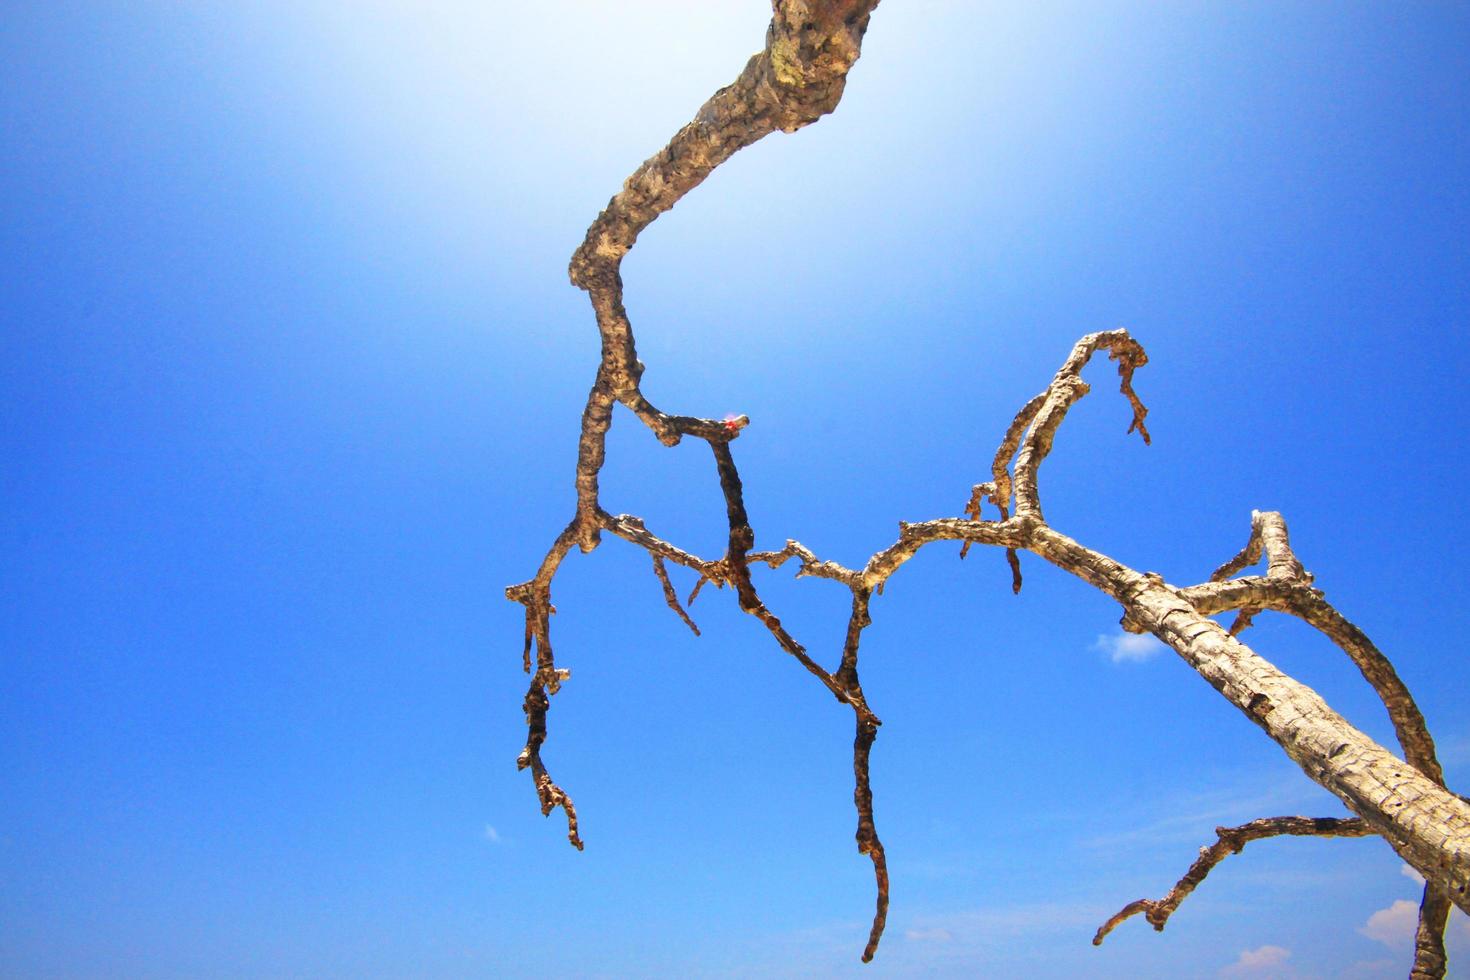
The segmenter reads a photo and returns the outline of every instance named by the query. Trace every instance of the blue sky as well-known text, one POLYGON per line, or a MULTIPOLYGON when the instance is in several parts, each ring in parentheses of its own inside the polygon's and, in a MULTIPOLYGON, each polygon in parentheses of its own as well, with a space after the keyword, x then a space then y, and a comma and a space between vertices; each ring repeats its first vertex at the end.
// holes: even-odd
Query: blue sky
MULTIPOLYGON (((523 739, 520 611, 501 590, 527 577, 571 512, 576 422, 598 355, 590 307, 565 279, 566 260, 607 197, 762 43, 765 3, 12 4, 0 35, 0 651, 0 974, 31 977, 502 976, 1396 976, 1407 972, 1403 906, 1419 892, 1379 841, 1262 842, 1220 868, 1159 935, 1132 921, 1094 950, 1092 929, 1126 901, 1164 893, 1220 823, 1341 809, 1172 654, 1116 658, 1118 609, 1079 583, 1029 561, 1026 591, 1013 598, 1000 556, 932 547, 891 581, 864 644, 864 687, 885 724, 872 757, 876 810, 894 881, 888 935, 874 965, 858 963, 872 902, 870 869, 851 844, 850 717, 721 592, 700 596, 697 640, 668 612, 644 555, 616 541, 567 563, 555 584, 557 656, 575 675, 553 704, 546 762, 579 804, 587 852, 574 853, 513 764, 523 739)), ((753 418, 736 447, 760 546, 791 538, 851 565, 894 540, 897 521, 957 515, 1010 418, 1086 331, 1126 325, 1153 358, 1137 379, 1155 445, 1124 436, 1128 409, 1103 383, 1069 417, 1042 475, 1047 516, 1060 531, 1181 585, 1201 580, 1245 541, 1251 508, 1282 510, 1317 584, 1394 658, 1437 735, 1452 787, 1470 783, 1470 664, 1454 634, 1463 605, 1470 305, 1470 15, 1456 4, 966 4, 889 0, 878 12, 837 114, 741 152, 646 233, 623 267, 650 399, 670 412, 753 418)), ((666 449, 623 413, 612 431, 603 502, 706 556, 722 548, 723 505, 701 446, 666 449)), ((1381 741, 1392 737, 1384 714, 1344 656, 1294 623, 1263 616, 1248 641, 1381 741)), ((840 587, 774 573, 758 581, 768 602, 812 652, 835 664, 847 605, 840 587)), ((1470 926, 1455 913, 1452 974, 1470 977, 1470 926)))

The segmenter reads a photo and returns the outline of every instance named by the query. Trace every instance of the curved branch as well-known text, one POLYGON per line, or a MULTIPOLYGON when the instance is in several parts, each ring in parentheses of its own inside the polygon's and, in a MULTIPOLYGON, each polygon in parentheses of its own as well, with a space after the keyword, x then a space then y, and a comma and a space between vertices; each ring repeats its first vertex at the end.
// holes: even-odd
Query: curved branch
MULTIPOLYGON (((1017 416, 1002 443, 1001 451, 1006 450, 1023 417, 1030 415, 1031 420, 1016 454, 1014 472, 1015 513, 1020 517, 1042 521, 1037 478, 1040 465, 1050 452, 1055 433, 1072 405, 1091 390, 1081 377, 1081 371, 1099 349, 1109 350, 1110 359, 1119 361, 1120 389, 1132 406, 1133 416, 1128 432, 1138 431, 1146 444, 1151 441, 1144 423, 1147 411, 1132 389, 1131 381, 1134 370, 1148 362, 1142 347, 1124 329, 1090 334, 1080 340, 1044 392, 1029 402, 1017 416)), ((1001 478, 997 475, 997 489, 1001 488, 1001 478)))
MULTIPOLYGON (((1386 708, 1407 762, 1443 788, 1445 781, 1432 738, 1418 705, 1388 659, 1359 628, 1342 616, 1311 583, 1313 579, 1292 551, 1285 519, 1277 512, 1252 511, 1251 535, 1242 551, 1212 574, 1209 584, 1182 592, 1201 610, 1223 611, 1236 605, 1219 605, 1244 590, 1248 597, 1237 604, 1240 611, 1229 633, 1237 635, 1249 626, 1254 614, 1267 608, 1296 616, 1323 633, 1350 657, 1386 708), (1264 579, 1228 580, 1229 576, 1259 561, 1265 551, 1268 569, 1264 579)), ((1443 938, 1451 905, 1447 894, 1433 883, 1425 882, 1416 932, 1416 953, 1412 977, 1433 980, 1444 977, 1447 961, 1443 938)))
POLYGON ((1254 514, 1248 545, 1205 585, 1182 591, 1093 551, 1048 527, 1042 514, 1037 474, 1070 407, 1089 390, 1080 372, 1100 348, 1119 362, 1120 389, 1132 408, 1132 423, 1147 444, 1146 410, 1131 386, 1133 372, 1148 361, 1142 347, 1121 329, 1082 337, 1047 388, 1029 401, 1013 419, 991 464, 991 480, 975 486, 963 518, 901 524, 897 542, 871 556, 860 571, 818 558, 795 540, 776 552, 757 552, 730 444, 750 421, 743 416, 722 421, 662 413, 638 388, 643 372, 622 298, 620 263, 643 229, 739 149, 773 131, 799 129, 835 108, 877 0, 775 0, 765 46, 732 84, 717 92, 665 148, 640 167, 593 223, 568 269, 574 284, 588 291, 597 319, 603 352, 580 426, 576 473, 577 511, 531 580, 505 590, 527 612, 523 666, 533 675, 525 703, 529 737, 517 764, 531 769, 543 812, 564 808, 570 842, 581 848, 572 800, 550 779, 540 759, 550 698, 571 673, 555 666, 549 635, 550 581, 573 544, 586 553, 597 547, 604 529, 648 551, 668 606, 698 633, 676 596, 664 563, 677 563, 699 574, 690 603, 705 582, 733 586, 742 609, 759 618, 779 644, 855 713, 854 768, 859 850, 872 858, 878 889, 877 909, 864 958, 870 960, 883 931, 888 901, 888 869, 873 824, 869 756, 879 723, 858 684, 858 648, 871 600, 891 575, 928 542, 956 540, 1004 547, 1017 591, 1021 584, 1018 551, 1029 551, 1100 589, 1123 605, 1125 629, 1155 634, 1267 733, 1313 778, 1360 815, 1358 821, 1310 821, 1312 831, 1290 829, 1307 818, 1278 818, 1219 832, 1221 852, 1177 884, 1178 899, 1133 903, 1099 932, 1099 939, 1121 919, 1144 910, 1157 927, 1226 852, 1258 837, 1286 833, 1349 836, 1380 833, 1427 881, 1421 924, 1421 961, 1434 952, 1422 939, 1451 901, 1470 909, 1470 805, 1446 791, 1421 715, 1386 659, 1321 597, 1292 553, 1280 515, 1254 514), (623 404, 669 446, 692 434, 712 447, 730 522, 725 556, 709 562, 656 537, 633 515, 610 516, 600 507, 598 477, 606 457, 606 437, 617 402, 623 404), (1337 640, 1384 698, 1414 770, 1408 768, 1329 709, 1310 689, 1287 677, 1236 639, 1258 610, 1279 607, 1302 617, 1337 640), (829 674, 798 644, 761 600, 750 575, 752 562, 775 567, 798 558, 798 575, 841 581, 854 594, 840 667, 829 674), (1267 575, 1255 580, 1226 580, 1264 552, 1269 558, 1267 575), (1229 634, 1207 617, 1215 607, 1241 610, 1229 634), (981 521, 980 504, 987 497, 1000 510, 999 522, 981 521))
POLYGON ((589 292, 601 336, 603 356, 583 423, 583 447, 578 466, 579 507, 585 514, 579 543, 585 551, 596 546, 597 535, 589 519, 596 500, 596 475, 601 466, 608 418, 614 401, 623 403, 667 445, 674 445, 686 434, 715 438, 723 422, 667 415, 650 404, 638 387, 644 368, 638 360, 633 332, 622 300, 621 261, 640 233, 738 150, 776 131, 793 132, 834 110, 841 97, 847 73, 858 58, 869 17, 879 0, 775 0, 764 49, 752 58, 734 82, 716 92, 662 150, 639 166, 592 224, 568 266, 572 283, 589 292))
MULTIPOLYGON (((722 580, 729 571, 698 560, 649 535, 637 519, 609 517, 600 506, 598 477, 606 457, 606 441, 615 402, 622 402, 670 446, 689 433, 719 445, 737 437, 747 418, 722 421, 664 414, 653 407, 637 388, 643 369, 623 302, 619 263, 642 230, 737 150, 775 130, 792 131, 835 109, 877 0, 775 0, 765 48, 751 60, 735 82, 717 92, 659 154, 642 164, 593 223, 569 267, 573 283, 589 292, 602 340, 602 358, 581 418, 576 472, 577 510, 531 581, 507 588, 507 597, 526 606, 527 625, 523 664, 530 671, 531 649, 536 648, 537 668, 525 701, 529 737, 517 765, 531 769, 544 814, 559 805, 567 813, 571 843, 581 849, 572 802, 547 774, 540 758, 550 699, 568 672, 555 669, 549 637, 550 581, 573 542, 585 553, 596 548, 605 527, 649 549, 669 604, 693 628, 693 622, 679 606, 661 561, 666 558, 697 569, 704 580, 722 580)), ((805 657, 793 640, 772 629, 798 659, 805 657)), ((808 660, 809 670, 827 676, 808 660)))
POLYGON ((840 666, 834 677, 847 693, 849 702, 854 708, 856 730, 854 742, 854 801, 858 814, 856 837, 859 852, 868 855, 873 863, 877 893, 875 913, 868 940, 862 956, 863 962, 870 962, 874 956, 886 924, 889 900, 889 882, 885 851, 876 831, 870 776, 870 754, 881 722, 868 709, 858 676, 858 652, 862 631, 871 624, 869 606, 872 592, 860 587, 854 587, 852 607, 840 666))
POLYGON ((1156 900, 1140 899, 1130 903, 1106 921, 1097 931, 1092 941, 1093 945, 1099 945, 1114 928, 1130 917, 1142 912, 1156 931, 1162 931, 1173 912, 1219 863, 1232 854, 1239 854, 1248 842, 1284 835, 1328 837, 1359 837, 1372 835, 1373 831, 1363 819, 1319 818, 1284 816, 1259 819, 1234 828, 1216 827, 1217 842, 1201 849, 1200 855, 1164 898, 1156 900))

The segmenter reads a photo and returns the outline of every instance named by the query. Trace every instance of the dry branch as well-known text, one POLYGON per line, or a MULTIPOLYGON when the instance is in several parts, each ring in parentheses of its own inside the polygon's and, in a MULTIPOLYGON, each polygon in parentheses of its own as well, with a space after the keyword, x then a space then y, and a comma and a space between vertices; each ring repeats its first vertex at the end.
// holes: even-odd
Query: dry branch
MULTIPOLYGON (((665 414, 648 402, 639 387, 643 369, 623 302, 620 263, 640 232, 737 150, 777 130, 792 132, 836 108, 877 0, 775 0, 764 49, 751 59, 734 83, 716 92, 664 149, 639 167, 593 223, 569 265, 571 280, 590 294, 602 341, 602 358, 582 416, 576 473, 577 513, 530 581, 507 589, 507 597, 526 606, 527 628, 524 662, 529 673, 531 647, 536 649, 536 669, 525 703, 529 737, 518 764, 532 769, 543 814, 560 805, 567 815, 570 841, 581 849, 572 802, 547 774, 540 757, 550 699, 567 673, 555 668, 549 639, 550 583, 572 543, 590 553, 606 529, 649 551, 668 605, 697 633, 674 593, 663 563, 667 559, 700 572, 689 603, 706 581, 735 586, 742 609, 759 618, 780 645, 856 713, 858 732, 854 753, 859 850, 872 856, 880 898, 865 959, 870 959, 881 936, 887 908, 887 872, 873 822, 868 759, 879 721, 867 706, 856 677, 856 640, 844 659, 842 680, 817 665, 759 598, 748 569, 755 536, 745 515, 739 475, 729 445, 749 420, 743 416, 725 421, 665 414), (651 535, 636 516, 609 517, 600 506, 598 477, 606 458, 606 438, 616 402, 625 405, 668 446, 688 435, 704 439, 713 449, 731 526, 728 550, 719 561, 704 561, 651 535)), ((802 562, 808 574, 833 577, 834 565, 802 562)), ((840 579, 859 595, 855 572, 840 579)))
POLYGON ((1156 931, 1162 931, 1171 915, 1188 895, 1201 883, 1214 867, 1231 854, 1239 854, 1246 844, 1252 841, 1284 835, 1330 837, 1361 837, 1373 834, 1368 824, 1360 819, 1318 818, 1285 816, 1259 819, 1234 828, 1216 827, 1216 843, 1201 849, 1198 858, 1164 898, 1156 900, 1140 899, 1130 903, 1106 921, 1097 931, 1092 942, 1098 946, 1115 927, 1130 917, 1142 912, 1156 931))
POLYGON ((881 938, 888 910, 888 872, 874 819, 869 756, 880 725, 859 683, 859 648, 872 603, 888 579, 927 543, 954 541, 1004 548, 1016 591, 1022 586, 1018 552, 1032 553, 1105 592, 1122 606, 1125 629, 1155 634, 1279 745, 1312 779, 1336 795, 1358 817, 1351 819, 1274 818, 1224 830, 1165 899, 1133 902, 1098 931, 1097 941, 1127 916, 1143 911, 1156 928, 1221 859, 1250 841, 1276 835, 1381 836, 1427 881, 1415 975, 1443 976, 1443 925, 1451 901, 1470 912, 1470 803, 1447 791, 1422 715, 1388 662, 1365 635, 1328 604, 1293 554, 1281 515, 1255 513, 1247 546, 1202 585, 1177 589, 1155 574, 1136 571, 1057 532, 1044 520, 1038 473, 1070 408, 1090 390, 1081 373, 1099 350, 1118 362, 1120 390, 1132 408, 1131 426, 1148 443, 1145 408, 1131 385, 1135 370, 1148 362, 1142 346, 1122 329, 1089 334, 1077 343, 1050 383, 1015 414, 991 462, 990 479, 974 486, 962 517, 899 524, 899 538, 855 569, 819 557, 793 539, 778 551, 757 551, 732 446, 750 420, 745 416, 720 420, 663 413, 644 398, 633 332, 622 301, 621 260, 647 226, 739 149, 777 130, 791 132, 835 109, 877 0, 775 0, 765 45, 732 84, 716 92, 667 146, 637 169, 594 222, 570 264, 571 280, 589 293, 601 337, 602 357, 582 415, 575 476, 576 510, 531 579, 505 591, 525 608, 524 668, 532 677, 524 705, 529 733, 517 765, 530 769, 543 814, 563 808, 572 845, 582 848, 573 802, 550 777, 541 759, 550 699, 571 674, 554 661, 550 637, 551 581, 573 546, 590 553, 606 530, 648 553, 667 605, 698 635, 668 576, 667 562, 688 568, 698 575, 689 604, 706 582, 732 586, 741 609, 759 619, 780 647, 855 714, 853 765, 858 849, 873 862, 877 891, 875 915, 863 959, 871 959, 881 938), (691 436, 709 444, 727 514, 728 542, 723 556, 706 560, 651 533, 638 516, 608 514, 600 503, 599 480, 616 403, 625 406, 667 446, 691 436), (1348 654, 1382 698, 1404 749, 1407 765, 1335 714, 1312 690, 1282 673, 1237 639, 1263 609, 1295 614, 1328 635, 1348 654), (840 664, 830 673, 794 638, 761 598, 752 573, 757 565, 777 569, 795 558, 798 576, 838 581, 853 595, 840 664), (1265 576, 1230 579, 1264 554, 1269 562, 1265 576), (1229 632, 1208 617, 1232 609, 1240 612, 1229 632), (988 499, 1000 519, 983 521, 980 507, 988 499))
MULTIPOLYGON (((1446 785, 1433 742, 1418 706, 1390 662, 1359 628, 1342 616, 1326 600, 1291 548, 1286 521, 1278 512, 1252 512, 1251 533, 1243 550, 1211 575, 1209 583, 1182 592, 1198 610, 1207 614, 1240 609, 1229 634, 1239 635, 1259 612, 1269 610, 1295 615, 1323 633, 1350 657, 1386 708, 1407 762, 1440 786, 1446 785), (1264 550, 1268 568, 1265 577, 1233 580, 1228 577, 1260 561, 1264 550)), ((1416 932, 1415 959, 1410 978, 1433 980, 1444 976, 1447 960, 1443 937, 1451 905, 1448 895, 1432 882, 1425 882, 1416 932)))
POLYGON ((668 576, 662 557, 655 552, 652 556, 654 571, 662 587, 666 602, 669 606, 690 629, 696 637, 700 635, 699 629, 687 612, 679 602, 677 594, 668 576))

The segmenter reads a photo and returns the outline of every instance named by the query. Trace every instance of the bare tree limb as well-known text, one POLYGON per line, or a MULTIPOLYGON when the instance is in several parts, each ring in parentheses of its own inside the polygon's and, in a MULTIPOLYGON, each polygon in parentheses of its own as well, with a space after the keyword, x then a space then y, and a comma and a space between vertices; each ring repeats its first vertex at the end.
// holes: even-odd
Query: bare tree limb
POLYGON ((1219 863, 1232 854, 1239 854, 1248 842, 1284 835, 1330 837, 1362 837, 1374 833, 1363 819, 1317 818, 1284 816, 1259 819, 1237 827, 1216 827, 1217 842, 1200 850, 1200 855, 1165 897, 1157 900, 1140 899, 1130 903, 1106 921, 1097 931, 1092 942, 1098 946, 1114 928, 1130 917, 1142 912, 1156 931, 1162 931, 1173 912, 1219 863))
POLYGON ((645 228, 739 149, 777 130, 790 132, 835 109, 877 0, 775 0, 765 45, 732 84, 716 92, 668 145, 638 168, 591 226, 569 265, 572 282, 589 293, 601 337, 602 357, 582 415, 576 466, 576 512, 529 580, 506 589, 507 597, 525 606, 524 668, 533 677, 524 702, 528 739, 517 764, 530 769, 543 815, 560 806, 568 819, 568 840, 582 848, 572 800, 552 781, 540 757, 550 699, 571 675, 556 666, 548 621, 553 612, 550 583, 570 550, 594 551, 606 530, 648 553, 668 606, 697 634, 696 626, 679 603, 666 564, 688 567, 698 575, 689 604, 706 582, 732 586, 741 609, 759 619, 780 647, 855 713, 854 800, 858 815, 857 845, 873 862, 878 902, 863 960, 871 959, 882 936, 888 908, 887 862, 874 825, 869 759, 880 722, 869 707, 857 676, 862 631, 869 625, 871 599, 926 543, 962 541, 962 558, 974 543, 1003 548, 1018 592, 1024 550, 1097 587, 1122 605, 1124 628, 1154 634, 1257 725, 1312 778, 1359 816, 1351 820, 1275 818, 1219 832, 1219 839, 1164 900, 1134 902, 1099 931, 1098 939, 1129 915, 1144 911, 1157 928, 1226 853, 1239 850, 1248 839, 1296 833, 1320 836, 1379 835, 1427 879, 1415 969, 1435 970, 1432 932, 1441 935, 1450 902, 1470 911, 1470 805, 1443 786, 1443 777, 1421 714, 1389 663, 1365 636, 1327 603, 1290 549, 1284 520, 1272 513, 1253 514, 1251 536, 1243 550, 1202 585, 1179 590, 1154 573, 1136 571, 1054 530, 1043 517, 1038 472, 1069 409, 1090 390, 1081 375, 1101 349, 1117 362, 1121 392, 1133 409, 1130 427, 1147 442, 1146 411, 1131 384, 1148 355, 1124 329, 1089 334, 1077 343, 1050 384, 1023 406, 1006 429, 990 467, 990 479, 974 486, 962 517, 899 524, 898 540, 873 554, 859 569, 821 559, 793 539, 778 551, 754 551, 754 535, 731 445, 750 422, 746 416, 718 420, 660 412, 639 389, 643 368, 622 299, 621 260, 645 228), (623 404, 667 446, 693 435, 711 446, 728 520, 726 553, 714 560, 704 559, 650 533, 639 517, 609 514, 600 505, 599 477, 616 404, 623 404), (1260 610, 1289 611, 1324 632, 1349 654, 1387 707, 1405 752, 1407 765, 1339 717, 1309 688, 1286 676, 1237 639, 1260 610), (823 578, 846 585, 854 598, 839 665, 829 674, 788 631, 761 599, 752 575, 753 565, 776 568, 795 558, 798 577, 823 578), (1232 580, 1265 552, 1267 575, 1232 580), (1208 616, 1231 609, 1240 611, 1228 633, 1208 616), (999 521, 981 519, 981 504, 988 499, 999 510, 999 521))
MULTIPOLYGON (((1190 597, 1200 611, 1223 611, 1231 605, 1218 606, 1244 586, 1263 594, 1240 603, 1240 611, 1230 633, 1238 636, 1260 610, 1269 609, 1297 616, 1323 633, 1350 657, 1385 706, 1407 761, 1440 786, 1446 785, 1433 742, 1417 704, 1391 664, 1365 634, 1329 604, 1293 552, 1284 518, 1279 513, 1254 511, 1249 542, 1238 555, 1213 573, 1209 583, 1190 597), (1264 549, 1268 568, 1264 580, 1232 580, 1228 577, 1260 561, 1264 549)), ((1415 959, 1411 977, 1417 980, 1440 980, 1447 968, 1444 934, 1451 905, 1447 894, 1431 882, 1425 883, 1416 933, 1415 959)))
POLYGON ((700 635, 699 629, 686 611, 680 604, 676 593, 670 581, 661 556, 654 552, 652 559, 655 575, 659 580, 664 593, 666 602, 669 606, 690 629, 696 637, 700 635))

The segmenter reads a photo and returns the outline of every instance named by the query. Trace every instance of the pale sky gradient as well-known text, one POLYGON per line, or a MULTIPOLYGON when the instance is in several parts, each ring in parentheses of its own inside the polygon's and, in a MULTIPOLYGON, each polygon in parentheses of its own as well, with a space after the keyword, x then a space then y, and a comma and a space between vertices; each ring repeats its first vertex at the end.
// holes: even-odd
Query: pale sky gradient
MULTIPOLYGON (((1419 894, 1378 840, 1261 842, 1219 868, 1159 935, 1135 920, 1093 949, 1092 930, 1126 901, 1164 893, 1222 822, 1343 811, 1176 657, 1121 635, 1109 600, 1031 560, 1018 598, 1000 555, 934 547, 902 569, 873 607, 863 684, 885 724, 872 756, 876 810, 894 881, 888 935, 874 965, 857 962, 872 906, 871 867, 853 846, 849 715, 718 590, 697 601, 698 640, 668 612, 644 554, 615 542, 569 561, 555 584, 557 658, 575 674, 553 705, 545 760, 579 805, 586 853, 574 853, 513 762, 523 740, 520 610, 501 591, 529 575, 571 513, 577 418, 598 357, 592 314, 564 267, 598 208, 763 43, 764 1, 432 3, 11 4, 0 37, 0 622, 0 975, 31 977, 953 977, 1400 976, 1408 970, 1398 906, 1419 894)), ((650 399, 670 412, 753 418, 735 445, 760 546, 792 538, 850 565, 894 540, 898 521, 958 515, 1008 422, 1086 331, 1126 325, 1153 359, 1137 378, 1155 445, 1124 436, 1128 414, 1102 364, 1042 472, 1045 513, 1059 530, 1180 585, 1201 580, 1245 542, 1252 508, 1281 510, 1318 585, 1392 656, 1436 733, 1453 788, 1470 785, 1470 660, 1450 637, 1463 612, 1470 350, 1470 11, 1457 4, 960 3, 886 0, 835 116, 743 151, 648 231, 623 267, 650 399)), ((664 448, 621 412, 612 432, 602 501, 705 556, 722 548, 723 506, 703 447, 664 448)), ((1393 738, 1384 713, 1345 657, 1298 625, 1263 614, 1246 639, 1382 742, 1393 738)), ((759 579, 766 600, 817 657, 835 663, 845 623, 845 591, 778 572, 759 579)), ((1453 975, 1470 977, 1470 929, 1452 922, 1453 975)))

